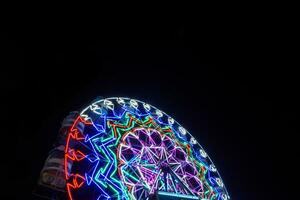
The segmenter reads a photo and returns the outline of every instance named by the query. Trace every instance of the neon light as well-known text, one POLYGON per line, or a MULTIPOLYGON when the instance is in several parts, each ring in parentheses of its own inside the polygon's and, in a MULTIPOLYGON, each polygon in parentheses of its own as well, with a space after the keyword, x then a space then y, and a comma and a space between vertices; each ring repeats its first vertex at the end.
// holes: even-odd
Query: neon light
POLYGON ((211 160, 195 138, 170 116, 153 106, 138 100, 118 97, 97 100, 83 110, 70 129, 67 138, 65 152, 65 174, 69 199, 79 199, 83 197, 87 199, 107 199, 130 200, 147 199, 151 194, 190 199, 220 199, 225 200, 230 199, 222 180, 211 160), (84 124, 84 128, 79 129, 79 123, 84 124), (68 164, 73 166, 68 169, 68 164))
POLYGON ((208 157, 207 156, 207 153, 202 149, 198 150, 200 151, 200 155, 204 158, 208 157))
POLYGON ((212 164, 211 164, 209 168, 212 172, 216 172, 217 171, 215 166, 212 164))
POLYGON ((193 145, 197 144, 197 142, 193 136, 190 140, 190 141, 193 145))
POLYGON ((135 100, 131 99, 130 101, 130 105, 134 108, 137 109, 138 108, 138 104, 135 100))
POLYGON ((143 105, 146 111, 150 111, 150 106, 151 105, 147 104, 144 103, 143 105))
POLYGON ((160 191, 159 190, 158 194, 164 196, 175 197, 189 199, 195 199, 199 200, 200 199, 196 196, 188 195, 177 194, 171 193, 160 191))
POLYGON ((117 98, 117 103, 121 105, 121 106, 125 105, 125 102, 123 98, 117 98))
POLYGON ((179 127, 178 129, 179 131, 182 135, 186 135, 186 131, 183 127, 179 127))
POLYGON ((156 110, 156 114, 158 117, 162 117, 163 115, 163 114, 160 110, 156 110))
POLYGON ((105 98, 104 103, 105 108, 107 108, 111 110, 114 110, 114 104, 110 101, 106 99, 105 98))
POLYGON ((168 123, 171 125, 175 124, 174 123, 174 119, 169 117, 168 119, 168 123))
POLYGON ((223 183, 220 178, 216 178, 216 181, 219 186, 222 187, 224 186, 223 183))

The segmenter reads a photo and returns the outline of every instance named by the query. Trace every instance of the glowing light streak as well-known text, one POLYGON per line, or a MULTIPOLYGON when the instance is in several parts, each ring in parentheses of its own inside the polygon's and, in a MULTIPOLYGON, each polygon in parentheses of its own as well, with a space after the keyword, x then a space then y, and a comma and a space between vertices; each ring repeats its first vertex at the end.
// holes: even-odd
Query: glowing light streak
POLYGON ((145 110, 148 111, 150 111, 150 106, 151 105, 147 104, 144 103, 143 105, 145 110))
POLYGON ((119 104, 122 106, 126 105, 125 104, 125 102, 123 98, 117 98, 118 105, 119 104))
POLYGON ((109 100, 105 99, 104 101, 104 105, 106 109, 107 108, 111 110, 114 110, 114 104, 109 100))
POLYGON ((156 110, 156 114, 158 117, 162 117, 163 115, 163 114, 160 110, 156 110))
POLYGON ((174 123, 174 119, 169 117, 168 118, 168 123, 171 125, 175 124, 174 123))
POLYGON ((167 192, 159 191, 158 194, 162 196, 175 197, 189 199, 198 199, 196 200, 200 199, 196 196, 188 195, 176 194, 167 192))
POLYGON ((182 135, 186 135, 186 131, 183 127, 179 127, 178 129, 179 131, 182 135))
POLYGON ((202 149, 198 150, 200 151, 200 155, 204 158, 208 157, 207 156, 206 152, 202 149))
POLYGON ((138 104, 135 100, 131 99, 130 102, 130 106, 136 109, 138 108, 138 104))
POLYGON ((210 169, 212 172, 216 172, 217 171, 215 166, 212 164, 210 165, 210 169))
POLYGON ((197 144, 197 142, 193 136, 190 140, 191 143, 193 144, 197 144))

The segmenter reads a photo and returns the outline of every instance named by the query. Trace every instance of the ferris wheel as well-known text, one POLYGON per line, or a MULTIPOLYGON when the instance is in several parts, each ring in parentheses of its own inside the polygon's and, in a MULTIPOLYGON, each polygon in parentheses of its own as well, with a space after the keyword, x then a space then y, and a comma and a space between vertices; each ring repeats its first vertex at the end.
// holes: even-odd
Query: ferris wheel
POLYGON ((69 199, 116 199, 120 200, 169 199, 195 199, 226 200, 230 198, 219 174, 215 166, 205 151, 190 133, 170 116, 153 106, 138 100, 126 98, 113 97, 98 100, 83 109, 69 130, 66 139, 64 162, 66 185, 69 199))

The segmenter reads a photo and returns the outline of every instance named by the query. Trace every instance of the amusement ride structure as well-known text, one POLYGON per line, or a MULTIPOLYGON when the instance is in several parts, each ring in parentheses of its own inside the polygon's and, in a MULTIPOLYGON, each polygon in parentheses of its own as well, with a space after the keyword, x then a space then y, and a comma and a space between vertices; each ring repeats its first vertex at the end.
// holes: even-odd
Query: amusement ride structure
MULTIPOLYGON (((67 198, 71 200, 90 199, 144 200, 158 199, 171 200, 187 199, 218 200, 225 200, 230 199, 224 184, 215 166, 205 151, 190 133, 170 116, 153 106, 138 100, 126 98, 113 97, 98 99, 90 104, 79 113, 73 112, 64 120, 57 145, 49 156, 41 173, 40 185, 52 188, 53 190, 65 192, 67 198)), ((55 199, 60 199, 57 194, 55 199)))

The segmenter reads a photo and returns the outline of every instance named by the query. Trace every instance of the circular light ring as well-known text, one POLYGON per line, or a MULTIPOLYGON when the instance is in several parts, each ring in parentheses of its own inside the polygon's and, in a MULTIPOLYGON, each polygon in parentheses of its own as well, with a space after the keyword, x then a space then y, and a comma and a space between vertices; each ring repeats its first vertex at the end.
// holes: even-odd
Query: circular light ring
POLYGON ((155 107, 138 100, 126 98, 114 97, 99 100, 91 104, 83 110, 72 126, 68 134, 65 151, 65 174, 67 182, 67 188, 69 199, 148 199, 149 195, 160 194, 182 197, 193 197, 203 199, 230 199, 222 180, 215 166, 207 154, 196 140, 190 133, 171 117, 155 107), (78 129, 84 125, 84 129, 78 129))

